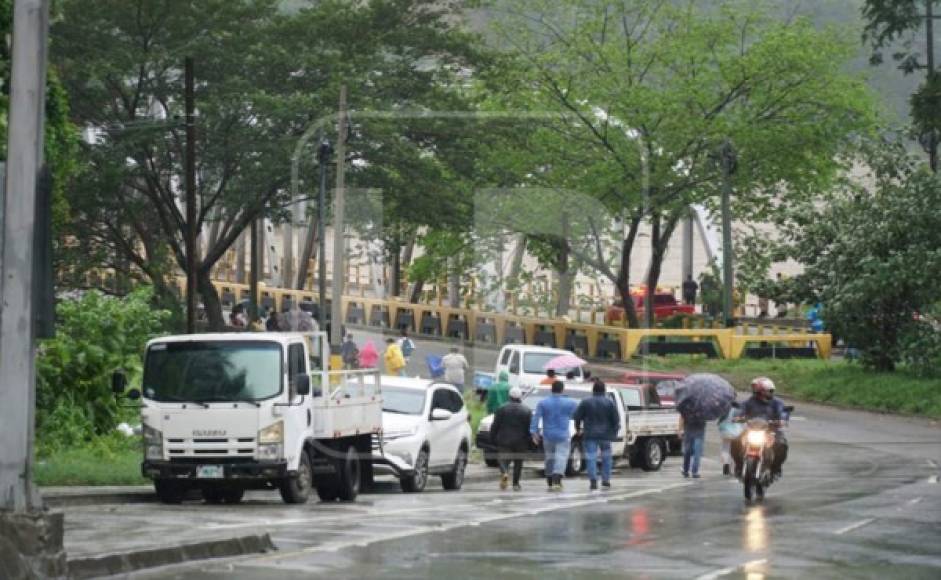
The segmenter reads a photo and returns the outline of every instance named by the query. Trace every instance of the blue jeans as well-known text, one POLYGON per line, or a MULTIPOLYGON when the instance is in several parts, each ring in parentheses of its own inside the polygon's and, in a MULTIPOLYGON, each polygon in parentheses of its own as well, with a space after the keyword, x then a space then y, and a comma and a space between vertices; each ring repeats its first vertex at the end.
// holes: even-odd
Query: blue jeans
POLYGON ((602 475, 601 479, 605 482, 610 481, 613 461, 611 442, 606 440, 586 439, 584 442, 587 464, 587 472, 589 480, 593 481, 597 481, 597 455, 599 446, 602 454, 602 475))
POLYGON ((699 473, 700 462, 703 451, 705 432, 693 432, 687 431, 684 433, 683 446, 683 473, 687 475, 691 471, 694 476, 699 473))
POLYGON ((547 477, 554 475, 564 475, 570 451, 570 440, 556 441, 551 441, 544 438, 543 443, 545 455, 545 473, 547 477))

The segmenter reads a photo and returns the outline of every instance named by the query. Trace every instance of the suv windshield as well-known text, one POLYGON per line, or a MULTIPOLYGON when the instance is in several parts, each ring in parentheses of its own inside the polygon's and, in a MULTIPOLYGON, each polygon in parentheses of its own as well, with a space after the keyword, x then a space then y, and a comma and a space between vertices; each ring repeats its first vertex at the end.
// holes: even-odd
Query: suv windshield
POLYGON ((406 389, 391 387, 382 387, 382 411, 401 414, 418 415, 423 413, 425 404, 426 392, 413 389, 406 389))
POLYGON ((195 342, 161 343, 152 345, 147 352, 143 381, 143 393, 146 398, 162 402, 185 401, 212 402, 263 400, 275 396, 282 391, 282 350, 279 344, 272 342, 220 342, 195 342))

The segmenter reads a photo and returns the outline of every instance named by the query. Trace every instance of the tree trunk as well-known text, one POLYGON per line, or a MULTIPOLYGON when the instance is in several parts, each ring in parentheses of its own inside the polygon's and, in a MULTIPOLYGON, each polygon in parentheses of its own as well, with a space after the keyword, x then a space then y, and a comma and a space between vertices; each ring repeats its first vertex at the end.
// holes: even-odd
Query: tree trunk
POLYGON ((639 328, 639 321, 635 307, 630 292, 630 266, 632 249, 639 229, 640 221, 640 217, 635 217, 631 221, 628 233, 622 242, 621 253, 621 258, 615 286, 623 307, 624 314, 630 327, 635 328, 639 328))
POLYGON ((647 309, 648 325, 652 327, 655 321, 653 296, 659 282, 659 278, 662 272, 662 264, 671 239, 680 218, 672 215, 661 229, 660 217, 656 219, 651 239, 651 248, 652 252, 650 266, 647 277, 647 309))
POLYGON ((510 266, 510 270, 505 280, 505 289, 510 292, 514 292, 518 291, 519 279, 521 273, 523 260, 525 256, 527 241, 525 235, 520 234, 517 238, 517 242, 514 251, 510 266))
POLYGON ((574 276, 571 267, 569 240, 569 220, 567 215, 562 214, 561 241, 558 259, 558 282, 557 301, 555 311, 556 316, 567 316, 569 312, 569 307, 571 299, 571 294, 574 276))
POLYGON ((298 266, 298 271, 295 288, 299 290, 305 289, 309 270, 309 265, 311 260, 316 259, 317 245, 319 233, 316 226, 316 221, 312 221, 308 228, 304 248, 298 266))
POLYGON ((399 297, 401 292, 401 285, 402 263, 401 257, 402 249, 402 245, 396 244, 390 253, 392 259, 391 270, 391 289, 390 293, 392 297, 399 297))
POLYGON ((448 276, 448 291, 449 305, 453 308, 461 308, 461 297, 460 293, 461 287, 460 278, 460 274, 456 272, 451 272, 448 276))
POLYGON ((410 291, 409 300, 410 303, 416 304, 420 302, 421 296, 423 290, 424 282, 425 282, 424 278, 417 278, 414 282, 410 291))
POLYGON ((225 321, 222 311, 222 305, 217 291, 212 282, 210 272, 211 268, 204 267, 199 269, 197 276, 197 290, 202 298, 205 311, 207 316, 209 329, 211 331, 221 331, 225 329, 225 321))

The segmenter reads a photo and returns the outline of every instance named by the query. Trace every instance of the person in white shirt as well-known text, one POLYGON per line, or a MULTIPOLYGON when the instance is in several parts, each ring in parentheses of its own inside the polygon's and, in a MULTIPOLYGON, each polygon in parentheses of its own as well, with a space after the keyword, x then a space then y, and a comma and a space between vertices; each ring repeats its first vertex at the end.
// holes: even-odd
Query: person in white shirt
POLYGON ((465 357, 459 353, 458 347, 452 347, 451 352, 442 358, 442 362, 444 369, 444 380, 454 385, 463 395, 465 380, 465 371, 469 369, 469 365, 465 357))

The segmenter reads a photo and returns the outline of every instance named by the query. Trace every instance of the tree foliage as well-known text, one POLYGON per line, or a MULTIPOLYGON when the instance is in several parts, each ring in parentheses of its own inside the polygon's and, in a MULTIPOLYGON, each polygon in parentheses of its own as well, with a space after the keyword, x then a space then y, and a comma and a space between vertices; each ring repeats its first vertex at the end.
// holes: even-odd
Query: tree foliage
POLYGON ((863 363, 879 370, 892 370, 898 362, 906 358, 906 344, 926 343, 924 332, 933 328, 928 317, 941 289, 941 214, 937 210, 941 201, 941 181, 905 152, 902 145, 878 143, 864 153, 871 172, 860 182, 849 182, 826 199, 825 203, 807 204, 795 210, 789 236, 791 255, 806 267, 804 272, 790 281, 804 302, 822 302, 827 327, 850 346, 860 349, 863 363))
POLYGON ((840 166, 836 157, 849 135, 867 130, 874 120, 872 100, 861 79, 845 74, 844 67, 854 54, 854 42, 838 30, 818 30, 807 19, 780 20, 767 16, 759 4, 726 0, 707 7, 695 2, 653 3, 637 0, 611 4, 584 0, 492 2, 500 17, 502 37, 511 60, 495 83, 501 104, 516 110, 546 112, 556 118, 536 123, 495 158, 512 165, 519 184, 573 189, 600 201, 607 209, 607 220, 596 219, 592 233, 572 245, 575 255, 613 281, 627 304, 630 323, 638 323, 628 300, 631 252, 642 224, 649 224, 654 259, 645 283, 651 289, 657 286, 662 259, 676 226, 692 203, 715 207, 721 181, 714 153, 728 139, 737 151, 734 210, 738 218, 764 218, 783 200, 804 198, 832 180, 840 166))
POLYGON ((133 381, 140 376, 141 357, 146 341, 162 331, 170 312, 152 308, 152 290, 144 287, 122 298, 107 297, 96 291, 87 292, 80 297, 61 300, 57 306, 57 333, 55 338, 41 343, 37 360, 36 424, 41 451, 46 452, 61 446, 70 446, 96 435, 106 434, 114 428, 119 407, 110 387, 110 377, 115 370, 124 369, 133 381))

